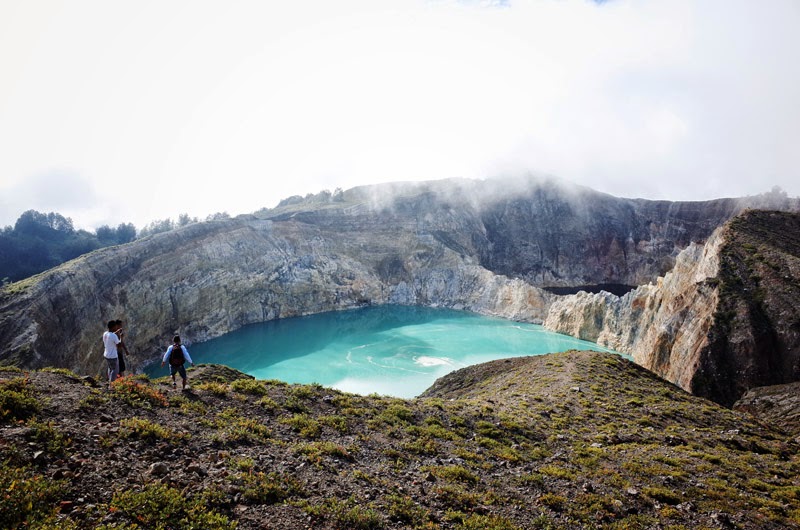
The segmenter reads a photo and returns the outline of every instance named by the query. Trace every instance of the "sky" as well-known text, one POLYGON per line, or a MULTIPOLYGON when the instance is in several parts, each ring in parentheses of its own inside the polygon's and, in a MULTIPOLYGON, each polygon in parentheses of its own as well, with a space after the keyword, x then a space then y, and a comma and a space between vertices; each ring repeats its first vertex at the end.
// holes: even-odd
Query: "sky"
POLYGON ((380 182, 492 177, 530 173, 549 175, 619 196, 677 200, 694 200, 762 193, 778 185, 793 196, 800 195, 800 5, 796 0, 743 1, 739 0, 536 0, 476 1, 416 0, 258 1, 0 0, 0 226, 11 225, 24 210, 57 211, 84 228, 131 221, 138 226, 184 212, 199 217, 224 210, 233 215, 276 205, 281 198, 380 182))

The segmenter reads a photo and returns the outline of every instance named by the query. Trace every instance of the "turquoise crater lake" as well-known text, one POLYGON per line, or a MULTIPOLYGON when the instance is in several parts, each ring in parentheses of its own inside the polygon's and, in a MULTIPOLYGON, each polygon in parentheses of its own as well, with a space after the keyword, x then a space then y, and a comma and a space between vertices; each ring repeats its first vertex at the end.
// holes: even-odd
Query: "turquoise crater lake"
MULTIPOLYGON (((222 363, 261 379, 277 379, 291 383, 315 383, 358 394, 376 393, 406 398, 416 396, 432 385, 435 380, 456 369, 497 359, 579 349, 613 352, 595 344, 545 330, 542 326, 521 323, 454 310, 404 306, 381 306, 276 320, 248 326, 210 341, 189 345, 189 351, 195 363, 222 363)), ((157 364, 145 370, 151 376, 162 376, 169 372, 157 364)))

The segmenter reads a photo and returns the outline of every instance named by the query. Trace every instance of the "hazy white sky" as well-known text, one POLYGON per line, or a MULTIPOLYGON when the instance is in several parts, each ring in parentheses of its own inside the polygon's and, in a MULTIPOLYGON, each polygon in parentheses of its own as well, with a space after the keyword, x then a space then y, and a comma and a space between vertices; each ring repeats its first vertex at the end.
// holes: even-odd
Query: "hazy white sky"
POLYGON ((550 174, 617 195, 675 199, 701 199, 763 192, 775 185, 800 196, 800 3, 796 0, 611 0, 599 4, 586 0, 505 1, 222 1, 0 0, 0 225, 12 224, 23 210, 59 211, 83 227, 131 221, 140 227, 151 220, 185 212, 202 217, 216 211, 247 213, 291 195, 377 182, 462 177, 478 178, 529 171, 550 174))

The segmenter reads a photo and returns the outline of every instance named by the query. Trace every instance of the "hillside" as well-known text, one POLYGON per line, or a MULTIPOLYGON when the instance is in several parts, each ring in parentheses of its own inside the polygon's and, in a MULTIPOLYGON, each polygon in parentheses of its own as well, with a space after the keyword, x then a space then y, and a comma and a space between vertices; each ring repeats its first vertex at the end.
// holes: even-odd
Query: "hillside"
POLYGON ((410 400, 349 395, 321 387, 258 381, 221 366, 202 366, 190 371, 192 390, 175 392, 164 380, 128 379, 105 391, 66 371, 0 371, 0 491, 0 527, 16 527, 26 521, 34 528, 201 528, 364 529, 415 528, 424 529, 726 528, 759 529, 800 528, 800 447, 784 433, 683 391, 622 358, 594 352, 571 352, 499 361, 463 369, 440 380, 420 398, 410 400))

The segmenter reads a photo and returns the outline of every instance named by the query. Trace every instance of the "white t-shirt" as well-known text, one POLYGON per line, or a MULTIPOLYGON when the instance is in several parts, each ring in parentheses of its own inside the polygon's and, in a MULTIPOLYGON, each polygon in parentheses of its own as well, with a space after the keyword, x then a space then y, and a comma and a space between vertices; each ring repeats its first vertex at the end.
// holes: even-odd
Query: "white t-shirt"
POLYGON ((104 356, 106 358, 113 359, 118 357, 117 349, 117 345, 121 342, 120 338, 114 333, 109 331, 105 331, 103 335, 103 342, 105 347, 104 356))

